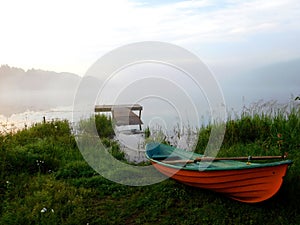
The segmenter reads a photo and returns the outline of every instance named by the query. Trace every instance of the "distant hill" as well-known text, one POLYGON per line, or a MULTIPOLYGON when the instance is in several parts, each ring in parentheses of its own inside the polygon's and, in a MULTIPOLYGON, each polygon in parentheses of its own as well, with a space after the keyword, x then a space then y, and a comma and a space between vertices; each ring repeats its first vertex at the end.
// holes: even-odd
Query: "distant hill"
POLYGON ((58 73, 51 71, 46 71, 33 69, 25 71, 23 69, 11 67, 7 65, 2 65, 0 68, 0 114, 8 116, 11 114, 23 112, 27 110, 45 110, 60 106, 68 106, 73 104, 73 99, 81 78, 78 75, 69 73, 58 73))

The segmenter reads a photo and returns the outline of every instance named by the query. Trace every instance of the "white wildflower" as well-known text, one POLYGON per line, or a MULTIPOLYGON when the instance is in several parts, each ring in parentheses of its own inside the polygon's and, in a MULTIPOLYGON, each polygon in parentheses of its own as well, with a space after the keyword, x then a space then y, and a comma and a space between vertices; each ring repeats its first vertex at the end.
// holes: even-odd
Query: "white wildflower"
POLYGON ((45 213, 47 210, 48 209, 44 207, 41 211, 41 213, 45 213))

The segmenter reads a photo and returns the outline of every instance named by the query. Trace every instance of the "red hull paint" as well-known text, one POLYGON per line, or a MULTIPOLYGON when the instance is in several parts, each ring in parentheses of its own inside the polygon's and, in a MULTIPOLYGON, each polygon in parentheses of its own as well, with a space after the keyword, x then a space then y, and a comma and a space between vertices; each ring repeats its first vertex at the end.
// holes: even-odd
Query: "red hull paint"
POLYGON ((180 170, 152 161, 152 163, 158 171, 178 181, 191 186, 208 189, 217 192, 224 194, 231 198, 242 202, 251 203, 257 203, 268 199, 277 193, 281 186, 289 164, 285 164, 260 168, 255 168, 231 170, 202 171, 186 170, 182 169, 180 170))

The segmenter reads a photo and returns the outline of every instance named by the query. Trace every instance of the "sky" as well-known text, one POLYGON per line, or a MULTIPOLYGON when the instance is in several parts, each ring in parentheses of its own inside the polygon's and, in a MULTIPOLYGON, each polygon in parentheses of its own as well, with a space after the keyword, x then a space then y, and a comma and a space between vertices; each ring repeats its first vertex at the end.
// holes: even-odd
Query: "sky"
POLYGON ((89 67, 100 57, 111 50, 129 43, 144 41, 162 41, 178 45, 194 53, 216 72, 223 71, 226 75, 256 66, 288 60, 300 57, 300 25, 300 2, 296 0, 279 0, 265 1, 261 0, 239 1, 227 0, 173 1, 168 0, 140 1, 117 0, 107 1, 99 1, 95 0, 85 1, 53 0, 49 1, 25 0, 1 1, 0 25, 1 29, 0 42, 0 64, 4 64, 25 69, 35 68, 60 72, 70 72, 83 76, 89 67))
POLYGON ((146 41, 159 41, 174 44, 186 49, 199 57, 209 68, 215 76, 223 91, 228 108, 240 109, 242 105, 261 99, 287 100, 291 94, 300 96, 300 78, 299 74, 300 52, 300 0, 274 0, 270 1, 258 0, 210 0, 188 1, 155 0, 151 1, 123 0, 100 1, 96 0, 85 1, 81 0, 49 0, 45 1, 31 0, 12 0, 8 1, 0 0, 0 64, 6 64, 26 70, 33 68, 58 72, 70 72, 83 77, 90 67, 101 57, 112 50, 131 43, 146 41), (275 66, 285 62, 283 67, 275 66))

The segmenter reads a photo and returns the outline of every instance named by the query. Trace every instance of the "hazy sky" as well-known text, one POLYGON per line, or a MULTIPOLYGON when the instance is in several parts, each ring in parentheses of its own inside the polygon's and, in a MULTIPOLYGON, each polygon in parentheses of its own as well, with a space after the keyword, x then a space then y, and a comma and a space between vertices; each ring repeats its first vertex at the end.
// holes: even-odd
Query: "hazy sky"
POLYGON ((7 1, 1 0, 0 26, 1 31, 0 40, 0 63, 25 69, 36 68, 61 72, 65 71, 83 75, 90 66, 102 55, 113 49, 129 43, 143 41, 161 41, 173 43, 185 48, 198 55, 204 62, 217 71, 237 71, 274 62, 284 61, 300 57, 300 0, 275 0, 269 1, 259 0, 241 1, 226 0, 220 1, 215 0, 185 1, 145 1, 130 1, 124 0, 102 1, 95 0, 85 1, 52 0, 48 1, 28 0, 24 1, 13 0, 7 1))

